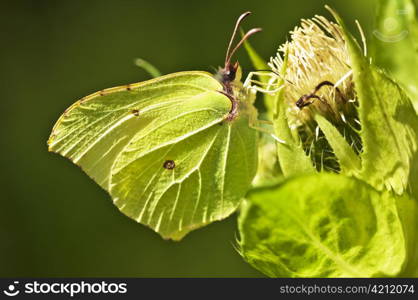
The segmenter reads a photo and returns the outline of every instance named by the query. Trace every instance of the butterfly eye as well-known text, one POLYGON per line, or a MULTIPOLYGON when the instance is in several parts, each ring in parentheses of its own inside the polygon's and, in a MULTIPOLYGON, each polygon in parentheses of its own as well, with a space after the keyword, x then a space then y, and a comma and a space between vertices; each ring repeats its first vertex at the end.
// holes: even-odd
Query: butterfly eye
POLYGON ((170 170, 174 169, 175 167, 175 162, 172 160, 166 160, 163 165, 164 168, 170 170))
POLYGON ((235 78, 236 73, 236 69, 233 68, 235 67, 229 66, 229 68, 227 68, 224 74, 223 82, 230 82, 234 80, 235 78))

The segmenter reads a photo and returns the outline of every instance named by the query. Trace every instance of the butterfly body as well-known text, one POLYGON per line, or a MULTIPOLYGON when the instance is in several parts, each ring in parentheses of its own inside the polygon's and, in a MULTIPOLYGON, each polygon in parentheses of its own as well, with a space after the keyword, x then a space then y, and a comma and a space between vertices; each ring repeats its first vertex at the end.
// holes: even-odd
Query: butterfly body
POLYGON ((178 72, 142 82, 103 90, 83 98, 68 108, 55 124, 48 142, 49 150, 68 158, 78 166, 111 195, 114 203, 124 214, 140 223, 150 227, 166 239, 179 240, 190 231, 217 220, 224 219, 236 210, 254 178, 257 167, 257 132, 248 126, 251 119, 257 113, 252 103, 255 96, 242 86, 239 67, 236 63, 228 72, 220 71, 217 76, 201 71, 178 72))

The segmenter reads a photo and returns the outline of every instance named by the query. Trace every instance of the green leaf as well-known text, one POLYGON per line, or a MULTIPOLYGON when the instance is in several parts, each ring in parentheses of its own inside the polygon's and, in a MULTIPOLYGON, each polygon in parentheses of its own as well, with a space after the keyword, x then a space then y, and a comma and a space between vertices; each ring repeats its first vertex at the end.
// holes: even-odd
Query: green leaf
POLYGON ((327 140, 331 146, 337 158, 338 158, 341 170, 341 173, 348 175, 353 175, 357 174, 361 167, 361 162, 358 156, 340 133, 332 124, 323 117, 318 114, 314 117, 320 128, 324 134, 327 140))
POLYGON ((379 190, 385 189, 393 189, 397 194, 402 194, 409 185, 415 185, 414 181, 408 182, 411 173, 415 166, 417 154, 418 118, 410 100, 400 87, 384 73, 374 65, 370 64, 368 59, 364 57, 358 44, 347 30, 342 20, 336 13, 332 12, 337 21, 343 28, 351 59, 354 77, 355 87, 359 101, 359 117, 362 128, 360 134, 363 146, 363 151, 361 155, 362 165, 361 178, 379 190))
MULTIPOLYGON (((296 129, 290 127, 287 114, 287 105, 284 98, 284 89, 281 89, 276 95, 274 101, 275 108, 274 119, 274 127, 276 136, 286 142, 284 143, 277 143, 277 149, 279 162, 283 173, 286 177, 301 173, 307 173, 316 172, 309 156, 307 156, 304 150, 299 136, 296 129)), ((284 79, 286 70, 287 55, 285 56, 283 67, 281 74, 284 79)), ((278 84, 282 84, 283 79, 278 84)))
POLYGON ((278 162, 276 142, 270 135, 264 134, 259 138, 259 145, 258 150, 259 156, 257 173, 252 183, 253 186, 262 186, 266 184, 276 183, 283 175, 278 162))
POLYGON ((285 141, 285 143, 277 143, 277 149, 280 166, 283 173, 286 177, 302 173, 307 173, 316 172, 309 156, 306 155, 304 151, 299 137, 296 132, 289 127, 289 125, 286 113, 286 104, 282 101, 280 101, 278 118, 274 122, 275 134, 281 139, 285 141))
MULTIPOLYGON (((270 182, 275 182, 283 175, 278 162, 277 153, 276 141, 268 135, 262 135, 259 144, 259 161, 257 174, 253 182, 253 185, 258 186, 270 182)), ((245 40, 244 44, 246 51, 255 70, 268 70, 270 69, 266 62, 256 51, 251 45, 248 40, 245 40)), ((276 96, 265 93, 263 95, 264 104, 266 108, 266 112, 262 115, 271 120, 273 117, 275 109, 275 104, 276 96)), ((265 77, 261 76, 259 80, 264 83, 268 83, 265 77)), ((243 37, 244 33, 241 29, 241 34, 243 37)), ((265 129, 269 131, 269 128, 265 129)))
POLYGON ((418 113, 418 78, 417 74, 418 66, 418 23, 415 14, 415 9, 413 1, 409 0, 377 0, 378 6, 371 46, 372 54, 375 63, 390 72, 399 82, 406 91, 413 102, 416 110, 418 113))
POLYGON ((330 173, 318 173, 291 178, 278 185, 253 190, 248 196, 248 203, 244 206, 239 219, 240 241, 240 251, 246 261, 267 275, 273 277, 370 277, 395 276, 401 272, 406 260, 405 240, 394 197, 387 192, 382 194, 360 180, 330 173))
MULTIPOLYGON (((257 70, 269 70, 269 68, 266 62, 256 51, 251 45, 249 41, 247 40, 245 40, 244 45, 245 48, 253 65, 253 67, 257 70)), ((243 31, 241 31, 242 36, 243 35, 243 31)))
POLYGON ((396 204, 397 206, 398 212, 402 225, 405 237, 408 256, 408 259, 400 276, 405 277, 418 277, 418 210, 418 203, 416 199, 410 198, 405 194, 397 198, 396 204))
POLYGON ((114 203, 123 213, 140 223, 149 226, 164 238, 178 240, 191 231, 217 220, 224 219, 236 210, 254 178, 257 166, 257 132, 249 127, 249 115, 255 109, 248 106, 248 111, 241 109, 239 118, 226 121, 231 109, 231 100, 220 92, 222 85, 210 74, 203 72, 179 72, 143 82, 104 90, 85 97, 71 106, 61 117, 55 126, 48 142, 50 150, 65 156, 79 166, 111 195, 114 203))
MULTIPOLYGON (((286 107, 283 94, 285 90, 281 89, 278 93, 271 95, 267 93, 263 95, 265 104, 267 108, 267 116, 274 119, 274 128, 276 136, 285 141, 287 143, 276 143, 280 168, 285 176, 290 176, 294 174, 309 172, 314 172, 314 168, 310 159, 305 153, 302 147, 298 134, 290 129, 289 124, 287 120, 286 107)), ((247 40, 244 44, 254 68, 261 70, 265 70, 269 69, 267 64, 258 54, 247 40)), ((260 78, 260 81, 266 82, 266 78, 260 78)), ((285 62, 282 72, 285 73, 285 62)), ((282 79, 278 83, 279 85, 283 84, 282 79)))

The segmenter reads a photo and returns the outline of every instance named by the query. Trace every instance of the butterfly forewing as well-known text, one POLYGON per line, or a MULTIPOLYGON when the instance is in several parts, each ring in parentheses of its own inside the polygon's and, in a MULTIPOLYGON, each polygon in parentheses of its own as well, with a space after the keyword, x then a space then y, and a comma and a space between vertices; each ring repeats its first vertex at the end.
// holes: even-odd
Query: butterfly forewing
MULTIPOLYGON (((213 79, 210 74, 203 72, 180 72, 144 82, 102 91, 86 97, 72 105, 61 117, 56 124, 48 142, 50 151, 54 151, 70 159, 75 163, 81 166, 85 172, 104 188, 108 189, 110 170, 117 156, 137 133, 144 130, 151 130, 156 119, 163 121, 166 115, 179 109, 179 104, 187 103, 202 94, 209 92, 213 92, 222 88, 220 84, 213 79)), ((229 102, 225 99, 225 107, 221 114, 227 114, 229 102)))

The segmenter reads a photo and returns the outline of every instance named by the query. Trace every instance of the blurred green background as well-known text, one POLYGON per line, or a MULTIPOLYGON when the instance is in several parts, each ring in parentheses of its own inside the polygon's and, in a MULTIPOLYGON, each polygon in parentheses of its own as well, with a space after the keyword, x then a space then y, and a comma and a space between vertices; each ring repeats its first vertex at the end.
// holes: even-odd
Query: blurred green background
MULTIPOLYGON (((77 167, 64 158, 48 152, 46 142, 52 126, 64 109, 81 97, 104 88, 148 79, 148 74, 132 64, 135 57, 145 58, 153 63, 164 73, 186 70, 209 70, 223 63, 226 46, 237 16, 248 9, 254 14, 245 21, 244 28, 261 27, 265 30, 250 41, 265 58, 273 55, 278 45, 286 40, 288 31, 298 24, 300 18, 307 18, 317 14, 330 15, 323 7, 326 3, 337 9, 354 31, 354 20, 358 18, 366 31, 371 32, 373 21, 373 1, 356 0, 352 1, 321 0, 261 1, 248 0, 232 1, 121 1, 47 1, 35 0, 31 1, 2 1, 0 10, 1 70, 0 128, 1 132, 0 158, 1 162, 0 243, 0 276, 55 276, 218 277, 257 277, 262 275, 245 263, 234 248, 237 232, 235 215, 227 219, 191 233, 180 243, 165 241, 152 231, 122 215, 112 203, 109 196, 77 167)), ((242 49, 237 56, 245 70, 252 69, 242 49)))

